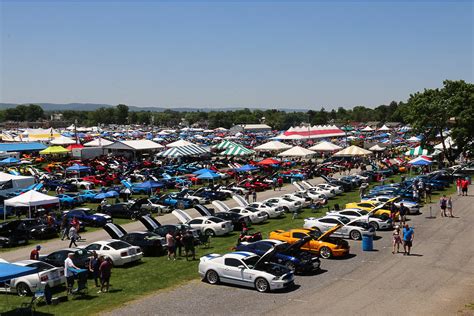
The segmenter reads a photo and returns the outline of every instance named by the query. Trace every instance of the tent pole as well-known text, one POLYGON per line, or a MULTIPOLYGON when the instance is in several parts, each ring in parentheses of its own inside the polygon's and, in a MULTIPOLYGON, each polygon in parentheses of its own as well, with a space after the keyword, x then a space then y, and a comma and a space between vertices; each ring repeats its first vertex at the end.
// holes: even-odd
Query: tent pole
POLYGON ((31 206, 29 203, 29 218, 31 218, 31 206))

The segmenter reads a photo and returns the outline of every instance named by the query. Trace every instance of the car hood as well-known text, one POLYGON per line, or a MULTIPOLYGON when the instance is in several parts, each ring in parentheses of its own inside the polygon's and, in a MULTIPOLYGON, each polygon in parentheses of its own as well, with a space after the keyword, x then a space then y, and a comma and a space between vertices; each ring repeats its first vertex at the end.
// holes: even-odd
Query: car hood
POLYGON ((317 241, 319 241, 329 236, 342 227, 344 226, 340 224, 338 224, 325 232, 320 236, 317 239, 317 241))
POLYGON ((278 247, 274 246, 265 253, 260 258, 256 263, 254 269, 258 269, 261 266, 266 262, 270 262, 272 257, 274 256, 277 251, 278 247))
POLYGON ((291 244, 284 249, 285 252, 288 252, 298 250, 305 244, 311 240, 312 238, 312 236, 305 236, 296 242, 292 244, 291 244))
POLYGON ((146 227, 148 231, 153 231, 159 228, 161 225, 156 219, 152 217, 147 215, 148 216, 141 216, 138 218, 141 223, 146 227))

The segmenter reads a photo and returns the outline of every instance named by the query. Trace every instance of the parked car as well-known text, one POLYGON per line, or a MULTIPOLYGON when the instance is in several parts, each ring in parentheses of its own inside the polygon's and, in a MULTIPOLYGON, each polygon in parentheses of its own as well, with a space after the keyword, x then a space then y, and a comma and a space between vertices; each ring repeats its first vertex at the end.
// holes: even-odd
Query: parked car
POLYGON ((201 257, 198 270, 201 277, 211 284, 216 284, 220 282, 255 288, 258 292, 264 292, 291 287, 294 283, 294 275, 292 271, 284 266, 270 262, 269 258, 273 255, 276 250, 274 247, 261 257, 249 252, 234 252, 223 255, 217 254, 211 254, 201 257))
POLYGON ((138 261, 143 257, 143 253, 140 247, 131 245, 127 242, 121 240, 113 239, 108 240, 98 241, 88 245, 83 248, 89 252, 96 251, 97 254, 107 257, 111 259, 114 266, 120 266, 138 261))
POLYGON ((65 283, 64 270, 62 267, 56 267, 45 262, 34 260, 23 260, 21 261, 13 262, 13 264, 24 267, 34 268, 30 273, 10 280, 7 284, 0 284, 0 292, 16 293, 20 296, 30 295, 34 293, 39 289, 43 289, 47 285, 52 288, 61 285, 65 283))
POLYGON ((0 223, 0 245, 2 248, 16 246, 20 245, 27 244, 29 239, 29 232, 25 225, 23 224, 21 220, 11 220, 13 221, 8 221, 0 223))
POLYGON ((148 211, 144 210, 139 207, 134 207, 134 204, 131 205, 127 203, 124 202, 102 207, 102 212, 109 215, 113 218, 125 218, 134 220, 141 216, 148 214, 148 211))
POLYGON ((225 235, 229 233, 233 230, 233 226, 231 222, 222 219, 214 216, 205 216, 193 218, 188 214, 184 211, 180 210, 174 210, 171 214, 175 215, 182 224, 186 224, 194 228, 199 229, 203 234, 207 235, 216 236, 220 236, 225 235))
POLYGON ((326 215, 343 216, 348 218, 351 220, 359 219, 361 221, 366 222, 376 230, 384 230, 393 228, 393 221, 389 218, 383 217, 381 218, 376 215, 368 215, 368 211, 357 209, 345 209, 338 211, 330 211, 326 213, 326 215))
POLYGON ((332 228, 336 226, 341 225, 341 226, 338 230, 331 232, 336 236, 340 236, 344 238, 349 238, 354 240, 358 240, 362 239, 362 234, 371 235, 375 236, 375 230, 367 223, 359 221, 351 221, 348 217, 327 215, 327 216, 320 218, 310 218, 304 219, 304 228, 309 228, 325 232, 332 228))
POLYGON ((54 238, 58 236, 57 229, 54 225, 50 226, 44 223, 40 220, 31 218, 21 219, 21 221, 24 226, 28 231, 29 239, 41 239, 39 240, 54 238))
POLYGON ((169 224, 163 225, 151 216, 147 215, 146 216, 142 216, 137 219, 146 227, 149 232, 153 232, 162 237, 166 237, 167 233, 169 232, 174 235, 178 232, 184 233, 188 231, 191 231, 196 241, 199 240, 200 234, 201 233, 200 229, 192 228, 191 226, 184 224, 169 224))
POLYGON ((79 268, 84 269, 88 269, 90 258, 94 255, 90 252, 85 249, 77 248, 64 248, 51 253, 46 255, 40 255, 40 260, 56 267, 64 267, 64 262, 68 256, 69 253, 75 253, 72 259, 74 264, 79 268))
POLYGON ((63 217, 67 217, 68 220, 72 220, 74 217, 88 226, 101 227, 108 223, 113 221, 111 216, 106 214, 100 213, 93 213, 91 209, 87 208, 78 208, 63 212, 63 217))

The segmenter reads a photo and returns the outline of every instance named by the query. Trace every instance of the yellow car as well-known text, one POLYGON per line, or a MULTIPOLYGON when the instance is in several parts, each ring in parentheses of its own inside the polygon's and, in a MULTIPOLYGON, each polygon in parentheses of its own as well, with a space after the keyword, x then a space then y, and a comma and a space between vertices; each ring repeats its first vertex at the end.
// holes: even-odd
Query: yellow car
MULTIPOLYGON (((345 208, 355 208, 368 211, 369 212, 373 210, 374 208, 384 206, 373 213, 373 215, 381 217, 382 216, 387 216, 387 218, 390 218, 390 213, 391 215, 390 209, 386 206, 391 200, 387 202, 366 201, 356 202, 346 204, 345 208)), ((398 211, 395 216, 395 220, 398 220, 398 211)))
POLYGON ((302 229, 292 229, 288 231, 278 230, 270 232, 269 238, 286 242, 292 244, 307 236, 311 236, 313 238, 299 249, 306 250, 320 255, 320 257, 327 259, 333 257, 340 257, 349 254, 350 247, 347 241, 337 237, 329 237, 332 233, 342 226, 338 225, 323 233, 310 229, 300 228, 302 229))

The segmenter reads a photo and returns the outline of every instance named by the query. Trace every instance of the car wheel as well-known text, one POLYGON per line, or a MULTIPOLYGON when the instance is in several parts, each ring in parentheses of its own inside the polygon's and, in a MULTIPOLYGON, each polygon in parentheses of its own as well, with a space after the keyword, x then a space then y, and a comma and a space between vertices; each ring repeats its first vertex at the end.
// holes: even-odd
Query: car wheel
POLYGON ((270 216, 268 212, 264 212, 264 214, 268 220, 270 217, 270 216))
POLYGON ((332 253, 329 247, 323 246, 322 248, 321 246, 319 253, 321 258, 328 259, 332 256, 332 253))
POLYGON ((289 213, 290 211, 288 207, 284 206, 283 205, 283 209, 285 213, 289 213))
POLYGON ((369 222, 369 225, 376 230, 379 230, 379 226, 378 223, 374 222, 369 222))
POLYGON ((256 290, 262 293, 265 292, 269 291, 269 285, 268 281, 263 278, 259 277, 260 278, 257 278, 255 282, 255 286, 256 290))
POLYGON ((131 213, 130 219, 132 220, 136 220, 136 215, 134 212, 132 215, 131 213))
POLYGON ((23 283, 19 283, 16 288, 17 290, 17 294, 20 296, 26 296, 31 294, 31 291, 28 285, 27 284, 22 282, 23 283))
POLYGON ((219 277, 216 271, 212 270, 209 270, 206 274, 206 281, 210 284, 218 284, 219 282, 219 277))
POLYGON ((209 229, 208 229, 206 230, 205 230, 204 234, 210 236, 214 237, 215 236, 215 232, 213 230, 209 229))
POLYGON ((286 262, 285 266, 289 269, 294 272, 296 270, 296 266, 293 262, 289 261, 287 262, 286 262))
POLYGON ((193 206, 195 206, 199 204, 199 201, 197 200, 193 200, 193 206))
POLYGON ((359 231, 355 230, 354 230, 350 232, 350 238, 354 240, 360 240, 361 238, 361 233, 359 231))

